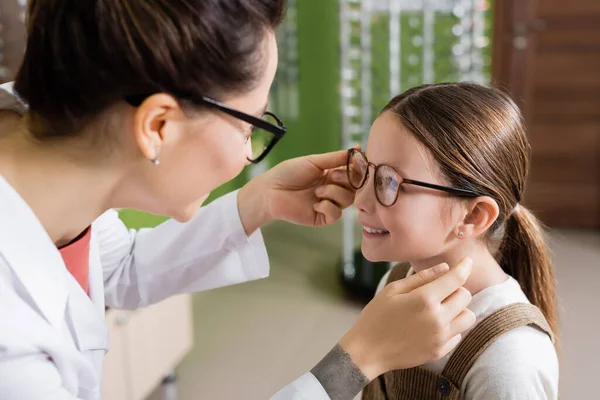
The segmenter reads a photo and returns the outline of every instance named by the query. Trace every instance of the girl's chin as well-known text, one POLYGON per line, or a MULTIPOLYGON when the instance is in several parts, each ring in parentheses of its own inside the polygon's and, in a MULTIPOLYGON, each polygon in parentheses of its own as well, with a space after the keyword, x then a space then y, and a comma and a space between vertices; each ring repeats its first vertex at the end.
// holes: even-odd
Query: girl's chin
POLYGON ((367 246, 363 245, 361 249, 362 254, 365 259, 371 262, 388 262, 393 258, 381 250, 371 249, 367 246))

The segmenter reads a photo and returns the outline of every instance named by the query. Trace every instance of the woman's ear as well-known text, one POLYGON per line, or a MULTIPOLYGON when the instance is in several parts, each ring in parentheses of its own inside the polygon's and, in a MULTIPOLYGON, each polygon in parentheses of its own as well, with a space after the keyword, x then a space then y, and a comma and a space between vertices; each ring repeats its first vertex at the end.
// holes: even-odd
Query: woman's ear
POLYGON ((166 94, 156 94, 149 97, 139 106, 135 112, 134 121, 134 138, 144 157, 151 161, 157 162, 161 149, 165 140, 164 127, 169 118, 173 116, 175 111, 179 111, 180 107, 176 100, 171 96, 166 94))
POLYGON ((467 214, 462 221, 458 225, 456 234, 460 239, 477 237, 485 233, 498 217, 499 213, 499 208, 497 202, 489 196, 482 196, 469 201, 467 205, 467 214))

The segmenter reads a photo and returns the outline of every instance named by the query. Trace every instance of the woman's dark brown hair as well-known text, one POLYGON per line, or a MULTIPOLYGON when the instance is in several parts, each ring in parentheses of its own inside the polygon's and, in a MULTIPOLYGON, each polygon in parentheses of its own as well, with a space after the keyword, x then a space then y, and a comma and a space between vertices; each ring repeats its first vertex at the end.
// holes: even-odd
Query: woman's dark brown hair
POLYGON ((471 83, 451 83, 420 86, 409 90, 391 100, 382 112, 389 111, 400 117, 402 123, 429 150, 440 167, 443 175, 451 186, 470 190, 480 195, 492 197, 499 205, 499 216, 487 232, 489 243, 500 240, 497 258, 502 268, 519 282, 529 300, 542 311, 553 331, 557 333, 557 313, 554 272, 542 229, 534 216, 519 204, 524 191, 529 167, 530 148, 520 110, 508 95, 499 90, 471 83))
POLYGON ((286 0, 29 0, 27 21, 28 40, 24 59, 16 78, 15 89, 19 96, 29 104, 33 135, 39 138, 75 135, 91 119, 106 108, 127 96, 161 92, 177 95, 200 95, 218 98, 227 94, 242 93, 251 89, 261 75, 266 62, 262 44, 266 30, 277 28, 284 15, 286 0))

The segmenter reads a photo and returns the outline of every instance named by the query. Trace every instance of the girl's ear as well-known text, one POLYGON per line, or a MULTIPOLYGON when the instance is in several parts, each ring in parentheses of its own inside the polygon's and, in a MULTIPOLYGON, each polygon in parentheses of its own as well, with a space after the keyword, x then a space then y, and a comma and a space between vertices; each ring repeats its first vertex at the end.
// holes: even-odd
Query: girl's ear
POLYGON ((468 212, 463 220, 459 222, 456 232, 457 236, 462 239, 479 237, 485 233, 498 217, 499 213, 499 207, 495 200, 487 196, 482 196, 471 200, 468 202, 467 207, 468 212))

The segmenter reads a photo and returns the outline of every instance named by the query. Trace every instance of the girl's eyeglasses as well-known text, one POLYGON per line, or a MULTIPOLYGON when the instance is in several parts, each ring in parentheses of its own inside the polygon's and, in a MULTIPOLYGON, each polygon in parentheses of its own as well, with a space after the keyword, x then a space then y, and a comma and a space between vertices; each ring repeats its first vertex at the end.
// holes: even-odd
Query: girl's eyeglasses
POLYGON ((379 203, 386 207, 390 207, 394 205, 398 198, 400 186, 404 184, 409 184, 446 192, 456 196, 473 198, 480 196, 473 191, 437 185, 405 178, 400 175, 393 167, 383 164, 376 165, 368 161, 364 153, 357 149, 348 149, 347 168, 347 173, 349 184, 356 190, 362 188, 368 179, 370 166, 374 166, 374 187, 375 195, 379 203))

